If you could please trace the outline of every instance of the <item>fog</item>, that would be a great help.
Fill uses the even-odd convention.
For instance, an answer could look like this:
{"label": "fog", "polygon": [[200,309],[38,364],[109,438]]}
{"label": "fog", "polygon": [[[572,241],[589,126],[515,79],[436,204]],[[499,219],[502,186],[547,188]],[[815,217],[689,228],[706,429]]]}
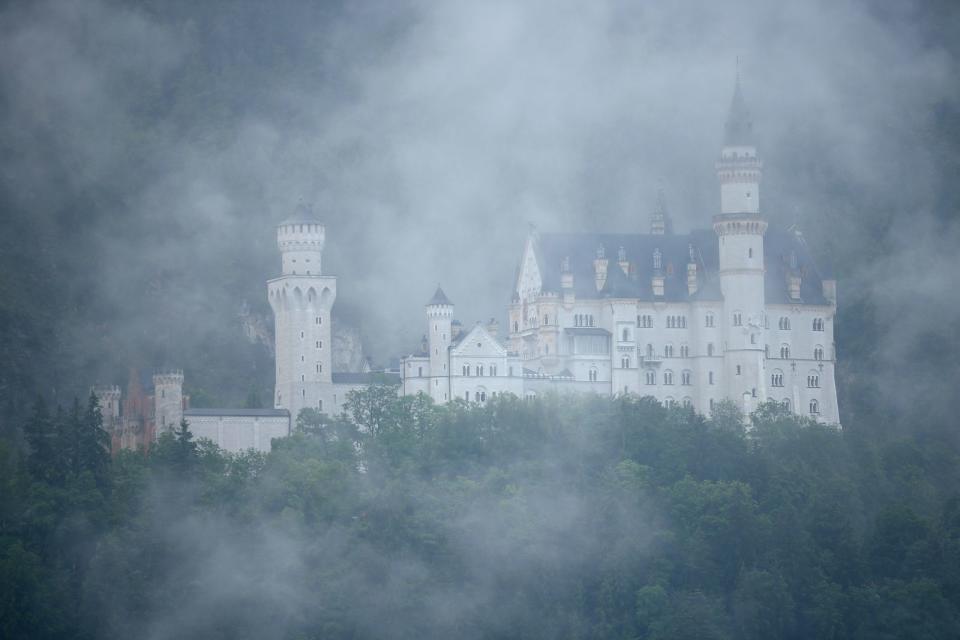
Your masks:
{"label": "fog", "polygon": [[[841,422],[926,408],[929,421],[953,425],[960,336],[958,184],[960,133],[959,12],[948,3],[811,0],[807,2],[445,1],[387,0],[363,2],[40,2],[8,2],[0,11],[0,354],[9,365],[0,372],[0,401],[21,410],[37,392],[61,402],[97,382],[123,383],[128,366],[185,368],[189,393],[203,392],[220,404],[238,404],[252,387],[272,395],[273,363],[263,348],[246,343],[236,316],[244,303],[269,320],[265,281],[280,272],[274,227],[301,202],[311,203],[326,226],[325,272],[339,277],[334,321],[358,327],[375,367],[416,349],[424,329],[423,306],[439,282],[465,325],[504,315],[527,230],[646,232],[658,189],[663,188],[678,233],[707,226],[720,205],[714,167],[737,74],[754,120],[764,171],[761,209],[772,223],[801,230],[818,262],[838,278],[837,348]],[[530,487],[507,500],[494,490],[442,525],[450,549],[462,552],[469,589],[452,589],[414,554],[381,555],[333,525],[315,540],[281,517],[236,531],[236,520],[200,510],[181,520],[169,512],[170,487],[157,486],[147,501],[161,544],[174,549],[161,589],[174,590],[186,579],[197,598],[189,608],[157,608],[141,630],[117,602],[94,603],[92,611],[113,611],[115,629],[130,625],[152,638],[187,637],[216,615],[248,615],[262,637],[280,637],[314,603],[298,599],[305,590],[344,604],[345,625],[371,637],[388,637],[414,591],[432,632],[470,637],[460,622],[488,608],[515,622],[525,611],[496,590],[504,574],[569,569],[598,549],[584,495]],[[640,499],[614,519],[642,557],[660,514]],[[355,573],[335,577],[344,592],[326,593],[322,577],[304,572],[304,558],[313,566],[346,562]],[[543,487],[559,482],[571,452],[544,451]],[[129,546],[121,537],[98,549],[91,581]],[[518,512],[533,522],[525,539],[500,539]],[[377,613],[345,605],[377,598]]]}
{"label": "fog", "polygon": [[544,231],[604,230],[645,232],[658,185],[663,187],[678,231],[706,226],[719,201],[713,168],[738,66],[765,162],[763,209],[775,223],[802,229],[820,259],[836,264],[842,300],[854,290],[877,287],[884,272],[883,295],[898,299],[890,287],[916,288],[897,266],[920,267],[910,254],[932,237],[903,243],[897,229],[939,236],[934,215],[944,214],[943,193],[953,188],[937,129],[957,105],[956,59],[939,34],[950,31],[918,2],[882,8],[866,2],[765,3],[487,2],[282,3],[268,8],[236,3],[11,3],[2,13],[3,172],[6,207],[44,254],[38,260],[80,315],[71,330],[102,378],[114,378],[128,365],[190,367],[203,335],[231,331],[243,299],[267,317],[264,281],[279,272],[273,227],[301,201],[313,203],[328,228],[324,271],[339,276],[338,319],[361,328],[368,353],[378,365],[414,349],[422,332],[422,306],[439,281],[465,324],[503,314],[529,223]]}

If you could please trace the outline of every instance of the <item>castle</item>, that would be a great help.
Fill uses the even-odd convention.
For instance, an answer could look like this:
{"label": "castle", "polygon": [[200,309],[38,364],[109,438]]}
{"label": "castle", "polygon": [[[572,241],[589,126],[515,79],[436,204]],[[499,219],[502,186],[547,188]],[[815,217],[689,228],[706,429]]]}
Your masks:
{"label": "castle", "polygon": [[752,123],[738,80],[725,126],[724,142],[715,167],[720,187],[720,211],[711,217],[712,227],[676,235],[661,192],[652,215],[649,234],[530,233],[524,246],[508,312],[509,326],[502,338],[496,320],[466,330],[453,317],[454,305],[439,287],[426,305],[427,332],[418,351],[401,358],[399,375],[332,371],[332,313],[338,280],[321,269],[326,230],[311,208],[303,204],[276,229],[282,274],[266,283],[273,313],[276,362],[274,409],[191,409],[182,391],[182,371],[154,375],[154,393],[147,396],[132,378],[122,416],[119,387],[96,388],[116,448],[148,447],[156,436],[187,418],[196,437],[207,437],[226,450],[269,450],[271,439],[288,435],[299,412],[306,407],[330,414],[343,412],[348,393],[376,382],[398,383],[402,395],[424,393],[440,404],[455,400],[483,403],[501,393],[530,398],[550,391],[652,396],[666,405],[682,405],[708,414],[719,400],[732,399],[747,415],[763,401],[774,400],[795,413],[826,423],[839,423],[835,377],[834,319],[837,301],[836,280],[816,267],[801,234],[770,227],[760,208],[761,163],[752,134]]}
{"label": "castle", "polygon": [[816,268],[801,234],[770,228],[760,209],[761,162],[752,136],[752,123],[738,80],[725,126],[725,140],[715,167],[720,187],[720,207],[709,228],[675,235],[661,193],[651,219],[649,234],[530,233],[525,243],[509,310],[508,335],[500,340],[495,322],[463,331],[453,319],[453,305],[440,288],[426,306],[427,334],[420,350],[401,359],[402,394],[426,393],[439,403],[457,398],[481,403],[501,392],[528,398],[549,391],[649,395],[668,405],[683,405],[707,414],[719,400],[732,399],[747,414],[762,402],[773,399],[795,413],[827,423],[839,423],[835,378],[834,320],[837,300],[836,280]]}

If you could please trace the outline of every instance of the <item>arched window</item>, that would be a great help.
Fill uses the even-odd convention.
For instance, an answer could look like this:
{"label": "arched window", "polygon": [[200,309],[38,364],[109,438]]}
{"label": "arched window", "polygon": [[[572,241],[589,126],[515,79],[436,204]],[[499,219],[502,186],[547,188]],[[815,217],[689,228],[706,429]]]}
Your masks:
{"label": "arched window", "polygon": [[676,406],[676,404],[675,400],[671,397],[667,397],[664,401],[664,406],[668,408],[672,408]]}
{"label": "arched window", "polygon": [[673,372],[670,370],[665,370],[664,373],[664,385],[673,385]]}
{"label": "arched window", "polygon": [[809,413],[812,415],[819,415],[820,411],[819,404],[816,399],[811,399],[809,405]]}
{"label": "arched window", "polygon": [[708,313],[705,317],[705,325],[707,328],[711,328],[715,326],[715,317],[713,313]]}
{"label": "arched window", "polygon": [[624,356],[621,360],[621,368],[626,369],[630,368],[630,360],[629,356]]}
{"label": "arched window", "polygon": [[713,398],[710,398],[709,401],[709,407],[711,412],[713,411],[715,403]]}
{"label": "arched window", "polygon": [[674,352],[673,347],[671,344],[667,344],[664,348],[664,357],[667,358],[672,358]]}
{"label": "arched window", "polygon": [[685,386],[689,386],[693,383],[691,381],[692,377],[692,373],[688,370],[684,370],[681,375],[681,384]]}
{"label": "arched window", "polygon": [[689,356],[689,346],[685,344],[680,345],[680,357],[683,358],[688,358]]}
{"label": "arched window", "polygon": [[682,401],[682,403],[683,407],[689,409],[693,407],[693,402],[691,398],[689,397],[684,397]]}
{"label": "arched window", "polygon": [[778,369],[773,371],[771,375],[771,387],[784,387],[784,376],[781,370]]}
{"label": "arched window", "polygon": [[714,383],[714,372],[709,370],[708,375],[708,384],[713,385]]}
{"label": "arched window", "polygon": [[781,345],[780,352],[780,359],[790,359],[790,349],[789,345]]}
{"label": "arched window", "polygon": [[808,388],[820,388],[820,381],[819,372],[811,371],[807,377],[807,384]]}
{"label": "arched window", "polygon": [[779,322],[779,330],[790,330],[791,326],[790,323],[790,319],[787,317],[780,317]]}
{"label": "arched window", "polygon": [[468,403],[470,400],[470,393],[469,391],[465,391],[465,399]]}
{"label": "arched window", "polygon": [[685,316],[681,316],[681,326],[682,328],[686,328],[687,325]]}
{"label": "arched window", "polygon": [[478,377],[482,377],[484,374],[484,369],[483,365],[477,365],[476,369],[477,375]]}
{"label": "arched window", "polygon": [[589,381],[593,382],[597,381],[598,377],[598,372],[596,368],[591,368],[588,373],[588,375]]}
{"label": "arched window", "polygon": [[519,325],[518,321],[514,321],[514,331],[515,333],[519,331]]}
{"label": "arched window", "polygon": [[814,349],[814,359],[821,362],[824,358],[824,350],[822,346],[818,345]]}
{"label": "arched window", "polygon": [[654,371],[647,370],[645,374],[645,383],[648,385],[656,385],[656,376]]}
{"label": "arched window", "polygon": [[714,355],[714,347],[713,343],[708,343],[707,348],[707,355],[711,357]]}
{"label": "arched window", "polygon": [[791,403],[789,398],[784,398],[781,402],[781,404],[782,408],[788,411],[789,411],[791,407]]}
{"label": "arched window", "polygon": [[742,312],[734,312],[733,315],[732,322],[733,326],[742,326]]}
{"label": "arched window", "polygon": [[813,331],[824,331],[824,322],[823,318],[813,318]]}
{"label": "arched window", "polygon": [[626,343],[629,339],[629,332],[628,328],[624,327],[622,331],[622,341]]}
{"label": "arched window", "polygon": [[646,354],[647,358],[653,358],[654,356],[654,348],[652,344],[647,344],[646,350]]}

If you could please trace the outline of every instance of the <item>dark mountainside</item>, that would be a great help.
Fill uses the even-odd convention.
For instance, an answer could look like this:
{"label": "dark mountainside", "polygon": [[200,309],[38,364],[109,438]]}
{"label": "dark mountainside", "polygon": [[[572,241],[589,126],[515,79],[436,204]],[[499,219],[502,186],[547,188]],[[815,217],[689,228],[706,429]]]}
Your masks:
{"label": "dark mountainside", "polygon": [[[100,456],[96,409],[84,404],[91,383],[125,381],[128,366],[185,368],[188,394],[208,405],[241,405],[251,392],[271,398],[274,366],[265,347],[246,342],[238,316],[243,304],[268,317],[264,281],[278,270],[272,227],[302,198],[315,202],[328,224],[327,263],[341,279],[338,320],[359,326],[379,363],[417,344],[422,305],[441,272],[469,317],[503,310],[527,217],[552,230],[644,229],[657,178],[668,175],[679,227],[705,226],[717,198],[711,168],[731,84],[727,61],[666,86],[709,84],[710,100],[654,90],[665,102],[575,117],[568,128],[587,131],[553,146],[536,98],[507,132],[532,128],[545,136],[530,143],[557,163],[523,149],[485,173],[476,168],[490,148],[471,147],[460,156],[404,155],[418,131],[396,134],[419,104],[403,86],[427,87],[444,105],[436,129],[491,131],[460,112],[478,97],[463,88],[464,77],[499,97],[515,90],[514,57],[449,70],[438,78],[390,79],[399,66],[426,67],[451,45],[430,30],[452,16],[416,3],[142,2],[6,3],[0,15],[0,638],[372,638],[376,637],[765,638],[952,638],[960,636],[960,459],[955,396],[960,380],[960,309],[957,294],[960,194],[960,9],[952,2],[902,3],[885,10],[854,1],[809,20],[835,25],[820,35],[797,14],[778,22],[758,3],[739,3],[731,16],[759,16],[744,65],[765,163],[763,208],[775,224],[801,227],[812,250],[839,277],[838,370],[842,433],[762,409],[748,439],[732,411],[705,418],[638,399],[503,399],[484,407],[432,407],[376,389],[356,397],[357,421],[306,416],[299,432],[266,455],[229,456],[192,441],[186,428],[149,455]],[[651,37],[630,8],[605,33],[628,68],[646,55],[659,63],[694,41],[716,16],[705,2],[698,17],[678,25],[662,14],[647,16],[670,36]],[[441,180],[405,183],[397,165],[454,165],[471,190],[466,196]],[[528,171],[528,162],[584,181],[539,203],[529,192],[557,186]],[[831,108],[849,109],[831,78],[862,99],[863,129],[849,134]],[[532,69],[570,67],[562,45],[535,39],[561,61],[534,59]],[[790,47],[833,76],[810,76],[788,65]],[[805,93],[834,95],[814,108],[777,109]],[[426,257],[401,269],[402,249],[420,241]],[[436,219],[419,211],[425,191],[435,191]],[[690,118],[691,133],[667,114],[672,106]],[[493,215],[488,239],[470,221]],[[639,59],[622,42],[644,41]],[[505,186],[487,195],[493,176]],[[737,49],[712,54],[731,61]]]}

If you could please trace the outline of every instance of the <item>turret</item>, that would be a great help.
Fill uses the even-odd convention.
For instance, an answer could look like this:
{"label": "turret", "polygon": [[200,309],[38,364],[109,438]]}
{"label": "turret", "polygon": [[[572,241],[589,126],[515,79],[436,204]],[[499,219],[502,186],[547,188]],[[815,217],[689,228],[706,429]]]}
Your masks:
{"label": "turret", "polygon": [[179,370],[172,370],[153,374],[155,421],[156,437],[165,432],[172,431],[177,428],[183,416],[183,385],[184,379],[183,372]]}
{"label": "turret", "polygon": [[91,389],[92,393],[97,397],[103,419],[103,428],[112,434],[119,425],[121,393],[119,386],[113,385],[109,386],[96,386]]}
{"label": "turret", "polygon": [[561,263],[561,288],[563,305],[568,308],[572,306],[575,300],[574,285],[574,277],[571,269],[569,256],[566,256]]}
{"label": "turret", "polygon": [[692,296],[698,291],[698,280],[697,273],[698,269],[696,255],[694,247],[691,243],[688,248],[689,252],[689,260],[687,264],[687,277],[688,295]]}
{"label": "turret", "polygon": [[276,384],[274,406],[288,409],[294,421],[302,408],[309,407],[330,413],[336,412],[332,383],[331,313],[336,296],[336,277],[322,275],[322,257],[326,231],[311,206],[301,203],[290,217],[279,224],[277,230],[277,246],[281,253],[281,276],[268,281],[268,296],[275,319]]}
{"label": "turret", "polygon": [[452,340],[452,325],[453,305],[438,284],[435,294],[426,305],[426,314],[428,322],[428,333],[430,368],[430,396],[437,402],[445,402],[449,400],[450,387],[449,350]]}
{"label": "turret", "polygon": [[738,75],[726,124],[724,142],[716,167],[720,190],[720,212],[713,217],[713,227],[718,237],[720,286],[724,301],[725,326],[725,378],[728,397],[750,397],[752,402],[764,401],[765,380],[764,365],[764,236],[768,224],[761,215],[759,205],[759,189],[761,165],[753,140],[752,121],[743,97]]}

